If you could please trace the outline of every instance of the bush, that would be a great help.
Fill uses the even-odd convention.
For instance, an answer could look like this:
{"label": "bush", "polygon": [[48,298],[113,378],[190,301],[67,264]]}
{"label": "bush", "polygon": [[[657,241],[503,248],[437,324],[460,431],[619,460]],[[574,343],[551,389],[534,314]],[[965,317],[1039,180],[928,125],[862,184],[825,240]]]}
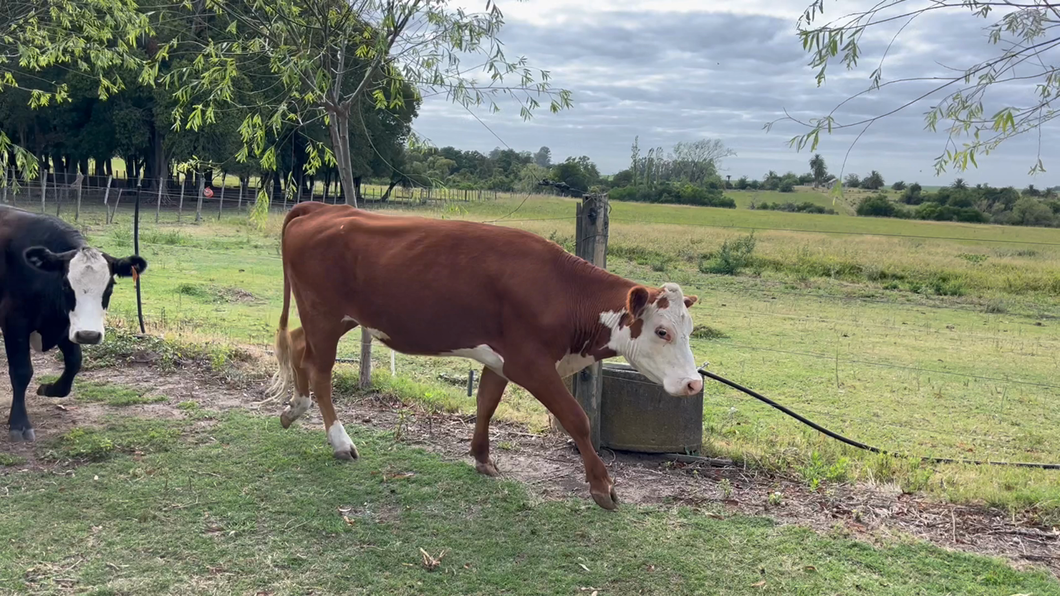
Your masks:
{"label": "bush", "polygon": [[828,214],[835,214],[836,212],[832,209],[821,206],[808,201],[798,204],[792,202],[782,203],[777,202],[772,204],[766,202],[754,207],[755,209],[805,213]]}
{"label": "bush", "polygon": [[897,205],[889,200],[884,194],[877,194],[865,197],[859,202],[856,212],[858,216],[883,217],[908,217],[907,213]]}
{"label": "bush", "polygon": [[703,188],[689,184],[677,185],[666,183],[653,188],[643,187],[629,187],[614,189],[609,193],[610,200],[667,204],[681,204],[699,206],[736,208],[735,200],[725,196],[719,188]]}
{"label": "bush", "polygon": [[752,264],[753,260],[752,254],[757,244],[753,233],[748,236],[724,241],[722,246],[713,258],[700,260],[699,269],[702,273],[733,275],[738,274],[740,270]]}

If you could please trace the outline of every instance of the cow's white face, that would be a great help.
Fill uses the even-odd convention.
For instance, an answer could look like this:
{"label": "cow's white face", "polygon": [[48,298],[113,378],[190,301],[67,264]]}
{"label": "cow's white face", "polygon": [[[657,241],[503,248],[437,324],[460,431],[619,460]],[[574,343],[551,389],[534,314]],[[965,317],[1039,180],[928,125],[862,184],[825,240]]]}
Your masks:
{"label": "cow's white face", "polygon": [[695,296],[684,296],[680,287],[673,283],[666,283],[659,290],[636,286],[629,291],[625,311],[603,313],[600,320],[611,329],[611,338],[608,347],[621,355],[644,376],[663,387],[672,396],[689,396],[698,393],[704,385],[688,341],[694,325],[687,309],[698,300]]}
{"label": "cow's white face", "polygon": [[31,265],[44,271],[63,272],[62,303],[69,317],[68,336],[70,341],[79,344],[98,344],[104,339],[105,317],[114,284],[114,275],[129,277],[146,269],[148,263],[139,256],[116,259],[92,247],[85,247],[57,254],[43,247],[33,247],[25,251],[25,259]]}

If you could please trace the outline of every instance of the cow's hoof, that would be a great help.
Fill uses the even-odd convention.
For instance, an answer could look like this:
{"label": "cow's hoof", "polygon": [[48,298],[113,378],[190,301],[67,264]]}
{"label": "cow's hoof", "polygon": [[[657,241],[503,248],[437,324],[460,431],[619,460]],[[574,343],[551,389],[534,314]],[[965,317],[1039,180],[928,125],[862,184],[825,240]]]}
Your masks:
{"label": "cow's hoof", "polygon": [[347,461],[355,461],[359,459],[359,453],[355,446],[351,444],[346,448],[334,451],[334,458]]}
{"label": "cow's hoof", "polygon": [[595,491],[591,491],[591,495],[596,503],[601,507],[607,510],[613,510],[617,509],[618,499],[617,494],[612,484],[608,493],[606,493]]}
{"label": "cow's hoof", "polygon": [[481,474],[492,477],[499,477],[501,474],[496,466],[491,459],[485,462],[476,461],[476,470]]}
{"label": "cow's hoof", "polygon": [[283,411],[280,416],[280,422],[283,429],[288,429],[291,425],[298,417],[293,415],[291,411],[291,407],[287,406]]}
{"label": "cow's hoof", "polygon": [[64,389],[56,386],[55,384],[41,384],[36,391],[37,395],[46,397],[59,398],[67,397],[70,393],[70,388],[68,387]]}
{"label": "cow's hoof", "polygon": [[17,430],[11,429],[9,434],[11,442],[31,442],[35,441],[35,434],[34,429],[30,428]]}

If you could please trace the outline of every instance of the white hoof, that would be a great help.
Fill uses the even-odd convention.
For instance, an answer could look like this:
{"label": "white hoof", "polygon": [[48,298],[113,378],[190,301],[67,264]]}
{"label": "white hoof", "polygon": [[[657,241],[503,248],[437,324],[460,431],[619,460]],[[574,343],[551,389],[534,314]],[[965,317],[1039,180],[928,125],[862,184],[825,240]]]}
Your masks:
{"label": "white hoof", "polygon": [[359,458],[359,454],[355,446],[341,423],[335,422],[327,433],[328,441],[333,449],[334,455],[337,459],[348,460],[355,460]]}
{"label": "white hoof", "polygon": [[312,401],[310,397],[296,394],[285,408],[281,414],[280,419],[282,427],[286,429],[296,420],[302,416],[312,405]]}

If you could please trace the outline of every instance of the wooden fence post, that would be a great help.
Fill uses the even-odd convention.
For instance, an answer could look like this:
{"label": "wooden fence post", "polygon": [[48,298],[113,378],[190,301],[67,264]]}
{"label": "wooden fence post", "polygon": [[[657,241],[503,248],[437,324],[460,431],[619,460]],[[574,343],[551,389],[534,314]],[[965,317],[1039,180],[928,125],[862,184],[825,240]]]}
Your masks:
{"label": "wooden fence post", "polygon": [[[607,194],[600,195],[585,195],[581,204],[577,205],[576,236],[576,256],[602,268],[606,268],[606,258],[609,228],[609,207]],[[600,414],[602,383],[602,362],[597,362],[576,374],[572,380],[573,394],[589,418],[590,424],[590,435],[593,447],[598,450],[600,446]]]}
{"label": "wooden fence post", "polygon": [[178,223],[181,223],[182,212],[185,193],[185,188],[187,175],[185,171],[183,180],[181,182],[181,189],[178,208]]}
{"label": "wooden fence post", "polygon": [[5,167],[3,172],[2,191],[2,202],[6,204],[8,201],[8,188],[10,184],[14,182],[14,172],[12,171],[11,183],[7,178],[9,168]]}
{"label": "wooden fence post", "polygon": [[221,191],[219,199],[218,221],[220,221],[222,214],[224,197],[226,185],[226,181],[227,173],[222,171],[222,180]]}
{"label": "wooden fence post", "polygon": [[113,178],[113,175],[108,175],[107,182],[105,190],[104,198],[105,214],[105,222],[109,224],[110,217],[109,213],[110,211],[109,202],[109,198],[110,190]]}
{"label": "wooden fence post", "polygon": [[77,200],[75,212],[75,222],[79,221],[80,210],[81,212],[82,197],[83,183],[84,177],[83,173],[79,172],[78,173],[76,181],[77,186],[76,193]]}
{"label": "wooden fence post", "polygon": [[42,167],[41,170],[41,213],[46,213],[46,199],[47,179],[48,175],[47,170]]}
{"label": "wooden fence post", "polygon": [[196,210],[196,223],[200,223],[201,219],[203,202],[205,194],[205,178],[203,172],[197,172],[196,174],[198,178],[198,198]]}
{"label": "wooden fence post", "polygon": [[158,182],[158,188],[156,204],[156,216],[155,221],[157,225],[159,223],[160,213],[160,209],[161,201],[163,190],[167,183],[167,174],[163,173]]}

